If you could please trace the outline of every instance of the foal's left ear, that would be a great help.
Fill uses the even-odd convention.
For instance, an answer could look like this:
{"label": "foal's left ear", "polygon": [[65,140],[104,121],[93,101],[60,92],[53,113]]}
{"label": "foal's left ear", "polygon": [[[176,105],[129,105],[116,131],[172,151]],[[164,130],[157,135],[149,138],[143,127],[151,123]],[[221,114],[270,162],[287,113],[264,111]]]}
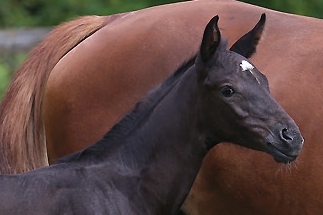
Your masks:
{"label": "foal's left ear", "polygon": [[237,41],[236,41],[230,49],[230,50],[235,52],[247,58],[249,58],[255,53],[256,49],[256,47],[261,37],[264,27],[266,19],[266,17],[265,13],[263,13],[259,21],[253,29],[243,36]]}
{"label": "foal's left ear", "polygon": [[200,55],[203,62],[205,62],[209,60],[213,55],[217,48],[221,40],[221,37],[218,25],[219,16],[217,15],[212,18],[207,25],[204,31],[203,37],[200,50]]}

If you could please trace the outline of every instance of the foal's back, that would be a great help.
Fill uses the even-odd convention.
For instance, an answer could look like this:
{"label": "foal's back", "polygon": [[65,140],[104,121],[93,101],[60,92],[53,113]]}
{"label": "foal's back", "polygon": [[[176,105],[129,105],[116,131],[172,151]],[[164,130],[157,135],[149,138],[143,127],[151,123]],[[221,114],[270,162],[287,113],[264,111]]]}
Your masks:
{"label": "foal's back", "polygon": [[[137,178],[130,175],[126,177],[118,172],[114,169],[116,165],[112,162],[106,165],[102,164],[89,165],[82,163],[69,162],[71,163],[64,163],[42,168],[22,174],[12,175],[0,175],[0,208],[1,214],[10,215],[24,214],[37,215],[78,214],[145,214],[145,212],[140,206],[140,196],[133,191],[137,184]],[[129,200],[129,195],[133,198]],[[132,190],[131,194],[128,190]]]}
{"label": "foal's back", "polygon": [[[93,195],[91,194],[97,190],[90,184],[94,181],[94,177],[88,180],[90,176],[87,169],[82,167],[70,168],[70,164],[60,164],[31,171],[27,173],[16,175],[0,175],[0,188],[1,192],[0,199],[0,208],[1,214],[73,214],[74,212],[77,214],[84,214],[88,210],[90,215],[95,207],[90,207],[96,202],[92,202],[101,194]],[[88,204],[84,204],[84,202],[88,202]]]}

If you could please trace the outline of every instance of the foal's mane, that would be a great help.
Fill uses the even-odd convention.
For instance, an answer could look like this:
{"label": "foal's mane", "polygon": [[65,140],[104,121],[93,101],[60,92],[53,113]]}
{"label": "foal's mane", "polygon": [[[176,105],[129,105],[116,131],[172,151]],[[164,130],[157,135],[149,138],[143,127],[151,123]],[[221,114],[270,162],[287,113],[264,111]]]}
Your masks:
{"label": "foal's mane", "polygon": [[90,155],[94,155],[97,160],[99,155],[104,155],[107,153],[102,153],[103,150],[107,150],[106,148],[111,142],[111,148],[113,147],[112,145],[116,145],[121,138],[128,135],[131,131],[139,125],[151,111],[169,92],[178,82],[184,73],[194,64],[197,55],[195,55],[189,59],[182,64],[179,68],[158,87],[151,91],[144,99],[137,103],[135,107],[132,112],[125,116],[120,122],[113,126],[111,130],[99,141],[91,146],[85,149],[80,151],[64,157],[57,160],[57,163],[63,163],[82,160],[93,157]]}

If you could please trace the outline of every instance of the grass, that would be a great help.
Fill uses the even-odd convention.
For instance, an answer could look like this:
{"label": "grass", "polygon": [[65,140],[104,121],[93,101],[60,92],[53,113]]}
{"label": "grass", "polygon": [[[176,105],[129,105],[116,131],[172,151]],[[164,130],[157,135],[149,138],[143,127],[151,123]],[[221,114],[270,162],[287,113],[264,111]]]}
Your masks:
{"label": "grass", "polygon": [[10,67],[5,64],[1,63],[0,66],[0,99],[2,99],[6,91],[11,80],[12,74],[12,73],[9,68]]}
{"label": "grass", "polygon": [[16,54],[7,56],[1,56],[0,63],[0,101],[2,100],[3,96],[6,92],[9,85],[13,76],[14,72],[18,67],[25,59],[26,57],[26,53],[20,53]]}

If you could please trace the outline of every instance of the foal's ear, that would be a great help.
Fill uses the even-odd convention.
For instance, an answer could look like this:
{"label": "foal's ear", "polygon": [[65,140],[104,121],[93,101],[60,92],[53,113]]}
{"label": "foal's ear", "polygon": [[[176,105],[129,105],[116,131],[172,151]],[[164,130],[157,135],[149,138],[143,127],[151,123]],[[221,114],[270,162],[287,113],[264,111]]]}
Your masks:
{"label": "foal's ear", "polygon": [[243,36],[237,41],[236,41],[230,49],[230,50],[235,52],[247,58],[249,58],[255,53],[256,49],[256,47],[261,37],[264,27],[266,19],[266,17],[265,13],[263,13],[259,21],[253,29]]}
{"label": "foal's ear", "polygon": [[212,18],[207,25],[204,31],[203,37],[200,50],[200,55],[203,62],[205,62],[209,60],[213,55],[217,48],[221,40],[221,37],[220,32],[218,26],[218,22],[219,18],[218,15]]}

